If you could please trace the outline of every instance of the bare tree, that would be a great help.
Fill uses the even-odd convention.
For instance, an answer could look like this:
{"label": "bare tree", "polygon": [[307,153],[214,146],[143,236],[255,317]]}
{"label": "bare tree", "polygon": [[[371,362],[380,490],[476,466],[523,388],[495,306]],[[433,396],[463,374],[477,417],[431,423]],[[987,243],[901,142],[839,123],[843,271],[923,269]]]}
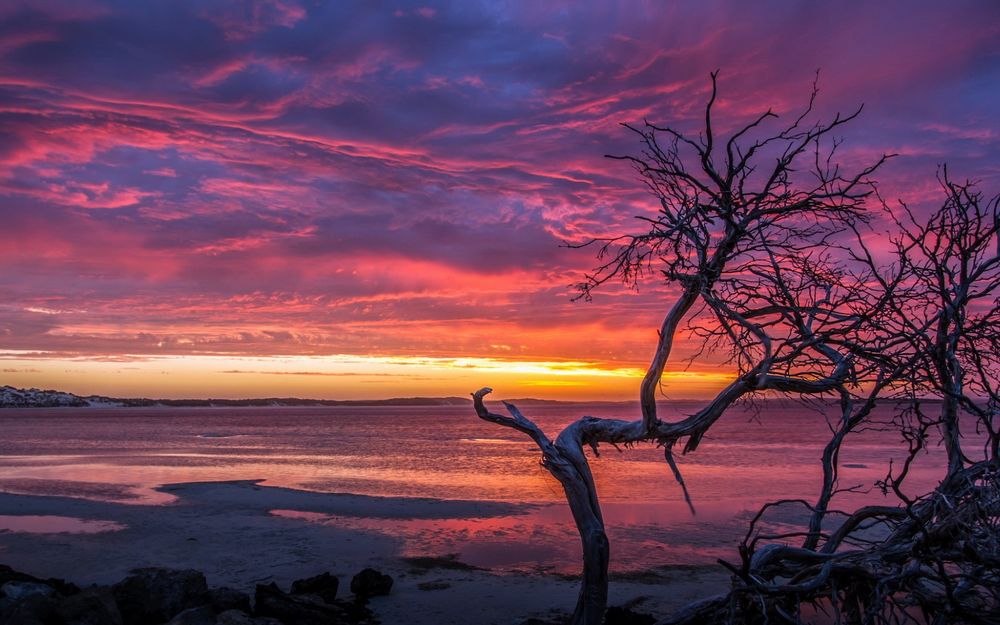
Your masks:
{"label": "bare tree", "polygon": [[[858,298],[858,286],[846,277],[824,251],[827,238],[868,219],[865,199],[874,191],[870,177],[886,157],[847,175],[833,160],[838,144],[832,133],[855,118],[860,111],[825,122],[809,122],[817,93],[815,86],[805,110],[786,125],[765,135],[764,130],[778,115],[768,110],[723,139],[715,136],[713,109],[717,92],[714,72],[702,132],[693,138],[668,125],[624,125],[638,137],[643,149],[638,156],[611,157],[630,162],[660,206],[656,216],[639,218],[646,231],[599,241],[602,264],[581,286],[583,296],[612,279],[634,285],[649,274],[659,275],[679,291],[661,323],[653,358],[639,389],[640,415],[632,421],[585,416],[566,427],[553,440],[513,405],[504,403],[510,416],[494,413],[483,403],[489,387],[472,394],[479,418],[526,433],[542,451],[542,464],[562,485],[583,544],[583,582],[571,623],[597,625],[602,621],[607,603],[609,547],[598,497],[585,448],[598,452],[599,444],[626,445],[647,442],[662,446],[666,461],[691,503],[674,456],[674,446],[684,439],[683,453],[694,451],[704,435],[732,404],[762,392],[807,395],[841,393],[875,370],[868,364],[860,368],[858,330],[885,302]],[[686,328],[708,345],[724,346],[736,370],[735,379],[695,413],[671,422],[659,419],[656,395],[676,338]]]}
{"label": "bare tree", "polygon": [[[905,204],[887,214],[890,227],[888,258],[880,261],[860,233],[852,246],[843,248],[861,271],[857,284],[881,305],[864,322],[859,335],[879,346],[877,353],[855,351],[856,358],[878,362],[879,375],[867,389],[868,396],[843,399],[844,416],[823,456],[824,478],[818,502],[781,501],[766,505],[755,518],[740,549],[740,565],[726,564],[734,574],[731,591],[690,607],[662,623],[710,623],[809,622],[803,612],[823,610],[833,622],[885,624],[896,623],[996,623],[1000,614],[1000,461],[998,457],[1000,306],[1000,195],[987,201],[971,182],[953,183],[945,168],[940,179],[946,201],[928,217],[919,219]],[[869,418],[871,400],[881,394],[897,399],[899,408],[888,425],[899,432],[907,449],[902,463],[890,469],[878,486],[897,503],[865,506],[850,512],[838,512],[842,519],[825,530],[822,522],[836,485],[836,454],[846,433]],[[790,504],[805,505],[813,511],[801,548],[779,543],[790,535],[769,535],[761,522],[770,508]],[[911,495],[905,485],[915,460],[934,442],[942,443],[946,457],[941,483],[929,494]],[[963,435],[972,437],[981,448],[970,454]]]}
{"label": "bare tree", "polygon": [[[946,477],[951,477],[973,461],[963,448],[961,425],[963,415],[973,420],[977,429],[987,434],[980,459],[996,459],[999,442],[997,428],[997,381],[1000,377],[1000,300],[1000,195],[987,201],[971,182],[957,183],[950,180],[946,166],[938,179],[946,197],[940,208],[923,221],[916,217],[906,204],[900,203],[898,211],[888,211],[897,232],[892,242],[897,270],[905,277],[905,287],[890,301],[894,308],[893,325],[879,329],[907,342],[916,359],[912,380],[924,393],[941,398],[942,406],[935,425],[939,426],[948,458]],[[859,259],[875,267],[872,253]]]}

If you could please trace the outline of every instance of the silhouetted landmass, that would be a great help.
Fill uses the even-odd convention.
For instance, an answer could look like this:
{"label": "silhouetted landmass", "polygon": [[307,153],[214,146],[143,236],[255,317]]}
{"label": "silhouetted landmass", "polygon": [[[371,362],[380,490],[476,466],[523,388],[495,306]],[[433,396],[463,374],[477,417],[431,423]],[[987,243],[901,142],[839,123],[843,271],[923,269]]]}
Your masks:
{"label": "silhouetted landmass", "polygon": [[[467,406],[471,402],[470,398],[451,396],[447,397],[412,397],[360,400],[336,400],[287,397],[232,399],[219,399],[213,398],[189,399],[118,398],[96,395],[81,396],[58,390],[22,389],[9,386],[0,386],[0,408],[103,407],[107,408],[122,407],[274,407],[347,406]],[[594,401],[574,401],[528,398],[516,398],[506,400],[517,405],[540,406],[552,405],[620,406],[637,403],[633,400],[617,401],[604,400]],[[941,401],[930,397],[924,403],[933,403]],[[879,403],[898,403],[890,398]]]}
{"label": "silhouetted landmass", "polygon": [[22,389],[9,386],[0,386],[0,408],[84,407],[240,407],[327,406],[464,406],[470,403],[471,399],[460,397],[410,397],[375,400],[333,400],[286,397],[235,399],[161,399],[139,398],[116,398],[96,395],[82,396],[56,390]]}
{"label": "silhouetted landmass", "polygon": [[307,406],[436,406],[469,405],[470,399],[458,397],[424,397],[392,398],[380,400],[328,400],[287,397],[283,398],[221,399],[121,399],[122,405],[126,407],[160,406],[183,407],[228,407]]}

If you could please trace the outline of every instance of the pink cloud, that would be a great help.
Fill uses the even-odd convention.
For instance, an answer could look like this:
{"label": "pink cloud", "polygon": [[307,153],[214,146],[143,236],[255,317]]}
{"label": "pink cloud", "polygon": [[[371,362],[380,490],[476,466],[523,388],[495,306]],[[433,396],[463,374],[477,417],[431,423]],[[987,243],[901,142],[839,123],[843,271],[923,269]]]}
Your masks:
{"label": "pink cloud", "polygon": [[[867,104],[863,116],[844,132],[843,163],[854,167],[884,150],[900,154],[879,173],[884,195],[923,206],[937,201],[934,167],[944,161],[989,187],[1000,179],[995,113],[998,31],[993,10],[962,2],[952,7],[752,7],[739,3],[661,7],[539,3],[490,11],[446,5],[400,9],[351,4],[248,1],[198,7],[170,4],[155,18],[133,7],[51,3],[0,9],[0,290],[11,307],[0,322],[0,348],[112,358],[149,354],[515,354],[519,357],[588,358],[642,365],[667,293],[652,285],[638,294],[611,288],[591,304],[572,304],[568,286],[594,263],[590,252],[559,249],[559,242],[630,230],[635,217],[658,209],[627,166],[602,158],[605,153],[636,153],[640,146],[619,122],[669,122],[695,130],[701,125],[710,69],[722,68],[716,128],[725,133],[770,106],[785,119],[806,101],[815,70],[821,67],[819,115]],[[47,316],[30,308],[63,311]]]}

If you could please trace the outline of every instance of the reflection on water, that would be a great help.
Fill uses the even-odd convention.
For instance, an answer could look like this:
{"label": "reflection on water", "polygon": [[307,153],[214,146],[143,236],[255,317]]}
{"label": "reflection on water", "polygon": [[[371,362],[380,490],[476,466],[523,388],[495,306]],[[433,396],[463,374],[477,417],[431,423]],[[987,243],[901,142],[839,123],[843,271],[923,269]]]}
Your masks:
{"label": "reflection on water", "polygon": [[[135,476],[125,476],[121,468],[81,463],[69,465],[57,465],[53,467],[39,466],[33,467],[30,473],[33,477],[18,477],[15,471],[14,476],[0,478],[0,492],[29,495],[41,495],[55,497],[66,497],[120,503],[161,505],[176,502],[176,497],[168,493],[155,490],[159,483],[151,482],[143,484],[125,483],[121,484],[102,482],[62,479],[66,474],[73,475],[83,472],[95,480],[105,477],[128,479]],[[72,471],[66,471],[66,466],[72,466]],[[6,471],[0,475],[10,475]]]}
{"label": "reflection on water", "polygon": [[[327,514],[298,510],[271,510],[272,515],[347,529],[379,532],[402,540],[402,556],[415,557],[452,555],[463,564],[494,570],[575,574],[579,572],[581,548],[568,507],[551,503],[518,515],[490,518],[437,519],[379,519]],[[611,540],[614,546],[613,571],[643,570],[653,562],[669,562],[673,564],[710,564],[719,557],[732,557],[732,545],[737,541],[744,526],[726,510],[713,505],[695,521],[685,510],[677,517],[673,507],[660,504],[609,504],[605,510]]]}
{"label": "reflection on water", "polygon": [[42,534],[71,533],[82,533],[89,534],[123,530],[126,526],[110,521],[83,519],[72,517],[45,515],[0,515],[0,532],[8,532]]}
{"label": "reflection on water", "polygon": [[[189,408],[0,410],[0,491],[65,496],[133,504],[171,504],[174,496],[154,489],[163,484],[200,481],[263,480],[265,485],[380,496],[546,503],[528,514],[496,519],[462,519],[451,521],[384,521],[327,517],[308,520],[398,535],[410,555],[458,554],[472,565],[550,570],[578,561],[578,544],[559,484],[539,466],[539,453],[523,435],[476,419],[469,406],[430,407]],[[618,563],[637,563],[666,552],[673,562],[705,562],[728,553],[745,521],[745,513],[774,498],[814,498],[821,477],[818,459],[830,433],[823,415],[791,403],[766,403],[759,422],[736,410],[724,416],[694,454],[678,459],[699,514],[692,519],[659,449],[647,445],[619,454],[609,446],[599,458],[591,457]],[[851,436],[842,454],[841,487],[869,487],[884,475],[890,458],[898,462],[906,448],[893,433],[871,431]],[[548,405],[521,407],[551,435],[581,414],[634,419],[639,411],[630,405],[596,406]],[[932,487],[939,475],[941,450],[934,448],[912,470],[911,493]],[[841,507],[884,499],[870,490],[843,494]],[[696,402],[677,402],[663,407],[678,416],[697,410]]]}

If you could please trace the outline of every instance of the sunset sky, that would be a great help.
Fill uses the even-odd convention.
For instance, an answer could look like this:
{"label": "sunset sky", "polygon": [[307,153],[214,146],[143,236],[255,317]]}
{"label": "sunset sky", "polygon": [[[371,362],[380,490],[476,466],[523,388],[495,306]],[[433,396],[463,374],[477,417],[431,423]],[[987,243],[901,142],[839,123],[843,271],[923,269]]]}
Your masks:
{"label": "sunset sky", "polygon": [[[818,68],[823,114],[866,106],[860,119],[843,131],[845,159],[860,160],[885,151],[899,153],[878,175],[884,195],[921,205],[937,198],[935,167],[945,161],[957,176],[981,179],[986,191],[1000,191],[1000,2],[458,2],[447,4],[393,2],[0,0],[0,383],[122,396],[189,397],[299,396],[345,398],[464,394],[488,384],[503,396],[633,399],[670,293],[651,284],[637,293],[610,288],[589,302],[572,302],[570,285],[595,263],[593,251],[565,249],[560,243],[625,230],[633,216],[657,209],[628,167],[602,155],[636,152],[636,141],[617,124],[643,119],[697,128],[712,70],[720,69],[720,126],[729,127],[769,107],[786,114],[804,104]],[[701,396],[725,382],[728,371],[710,358],[665,376],[670,397]],[[679,346],[679,359],[692,352],[689,341]]]}

